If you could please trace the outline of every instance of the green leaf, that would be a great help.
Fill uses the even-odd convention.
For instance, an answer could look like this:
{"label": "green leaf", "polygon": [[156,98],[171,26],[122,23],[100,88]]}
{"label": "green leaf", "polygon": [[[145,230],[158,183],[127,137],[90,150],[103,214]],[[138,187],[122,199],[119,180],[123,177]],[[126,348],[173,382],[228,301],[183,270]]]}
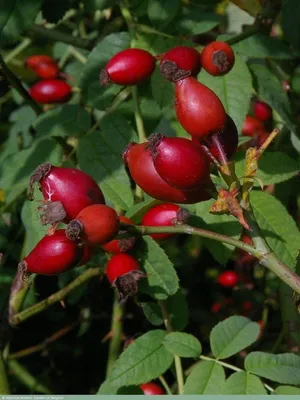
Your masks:
{"label": "green leaf", "polygon": [[282,88],[281,83],[275,75],[265,67],[261,65],[252,64],[250,67],[252,74],[254,78],[254,87],[258,94],[260,98],[271,106],[279,115],[282,119],[286,125],[291,131],[296,132],[296,127],[295,122],[291,114],[289,100],[287,95]]}
{"label": "green leaf", "polygon": [[10,114],[9,120],[13,123],[13,124],[10,130],[10,133],[25,134],[25,132],[28,136],[30,132],[30,129],[36,119],[36,115],[35,113],[30,106],[25,105],[18,108]]}
{"label": "green leaf", "polygon": [[60,136],[64,137],[71,136],[80,136],[86,133],[91,126],[91,118],[89,113],[83,108],[82,109],[79,105],[68,104],[52,109],[44,113],[36,119],[34,126],[39,136]]}
{"label": "green leaf", "polygon": [[285,384],[298,385],[300,384],[300,357],[294,354],[288,353],[275,355],[261,352],[252,352],[246,357],[245,362],[245,369],[249,372],[271,380],[277,382]]}
{"label": "green leaf", "polygon": [[183,10],[183,14],[181,18],[177,20],[176,26],[176,30],[178,34],[187,35],[195,35],[207,32],[213,29],[221,23],[223,19],[221,16],[214,13],[203,12],[203,10],[193,7],[188,7]]}
{"label": "green leaf", "polygon": [[141,290],[149,294],[156,299],[166,299],[167,297],[176,293],[178,289],[178,278],[175,269],[162,248],[150,237],[145,237],[139,242],[140,244],[137,250],[138,257],[142,259],[142,264],[146,273],[148,274],[148,278],[141,280],[139,286]]}
{"label": "green leaf", "polygon": [[281,386],[277,387],[274,394],[283,395],[300,395],[300,388],[295,387],[291,386]]}
{"label": "green leaf", "polygon": [[251,75],[245,62],[237,54],[234,66],[229,73],[221,77],[216,77],[209,75],[203,68],[198,77],[199,81],[207,86],[215,92],[221,100],[227,112],[233,119],[237,127],[238,131],[240,131],[249,107],[252,89],[252,80]]}
{"label": "green leaf", "polygon": [[[215,215],[209,213],[209,209],[212,204],[215,200],[208,200],[210,201],[203,202],[196,204],[196,215],[202,219],[201,222],[198,218],[195,222],[197,226],[212,230],[215,232],[222,234],[238,239],[241,235],[242,227],[235,218],[229,215]],[[234,249],[232,246],[211,240],[207,239],[203,239],[203,242],[217,262],[225,265],[227,262]]]}
{"label": "green leaf", "polygon": [[80,141],[77,151],[78,161],[81,168],[95,179],[100,186],[105,196],[115,205],[125,210],[133,205],[133,195],[130,185],[130,181],[124,166],[121,155],[123,151],[130,141],[136,141],[136,134],[125,118],[119,115],[110,115],[102,119],[100,126],[102,132],[92,132],[84,136]]}
{"label": "green leaf", "polygon": [[144,314],[147,319],[152,325],[159,326],[163,324],[164,322],[160,307],[157,303],[151,302],[146,302],[140,304],[143,310]]}
{"label": "green leaf", "polygon": [[97,108],[102,109],[110,105],[112,100],[122,88],[118,85],[111,85],[107,88],[100,87],[99,74],[101,70],[109,60],[113,56],[117,53],[129,47],[130,47],[130,35],[126,32],[120,32],[118,33],[114,33],[107,36],[100,42],[99,42],[89,54],[87,62],[83,67],[80,85],[82,92],[83,100],[90,105]]}
{"label": "green leaf", "polygon": [[163,344],[171,353],[180,357],[187,358],[198,357],[201,355],[202,349],[201,343],[199,341],[196,337],[190,334],[178,332],[172,332],[167,335],[164,340]]}
{"label": "green leaf", "polygon": [[0,166],[0,187],[6,192],[6,202],[10,203],[13,201],[27,188],[31,174],[33,173],[37,166],[47,161],[55,165],[60,165],[62,161],[62,149],[53,139],[45,139],[43,140],[38,140],[29,148],[7,157]]}
{"label": "green leaf", "polygon": [[268,243],[277,256],[291,268],[294,268],[299,249],[300,237],[300,233],[294,221],[284,206],[274,197],[267,193],[258,191],[252,191],[250,198],[254,214],[261,229]]}
{"label": "green leaf", "polygon": [[194,367],[191,373],[188,377],[185,384],[184,389],[184,394],[195,394],[216,395],[221,394],[223,390],[223,386],[225,383],[225,374],[224,370],[222,366],[214,362],[210,361],[202,361],[195,367]]}
{"label": "green leaf", "polygon": [[251,321],[247,318],[240,316],[232,316],[217,324],[212,330],[210,336],[210,341],[211,349],[215,357],[219,359],[225,359],[235,354],[249,346],[257,340],[260,330],[259,324]]}
{"label": "green leaf", "polygon": [[162,28],[168,25],[176,16],[180,8],[180,0],[148,0],[148,16],[153,25],[158,26],[156,27]]}
{"label": "green leaf", "polygon": [[138,385],[153,380],[162,374],[170,367],[173,362],[173,355],[162,345],[167,332],[160,330],[155,330],[148,332],[134,341],[119,357],[115,364],[111,375],[109,378],[109,383],[114,386],[117,387],[133,385]]}
{"label": "green leaf", "polygon": [[148,210],[156,205],[161,203],[160,201],[150,198],[143,201],[134,205],[127,210],[126,215],[129,218],[134,222],[138,224],[139,223],[141,222],[143,216]]}
{"label": "green leaf", "polygon": [[174,101],[174,89],[172,84],[163,77],[158,68],[157,67],[151,77],[151,84],[152,94],[154,98],[161,108],[163,109],[167,107],[172,106]]}
{"label": "green leaf", "polygon": [[10,1],[2,0],[0,5],[2,20],[0,20],[2,24],[0,30],[0,42],[16,39],[26,30],[33,24],[37,15],[41,8],[42,0],[14,0]]}
{"label": "green leaf", "polygon": [[[284,153],[278,152],[268,152],[263,154],[258,163],[259,168],[256,177],[262,181],[266,185],[274,184],[278,183],[283,182],[290,179],[296,175],[299,169],[298,163],[293,159]],[[243,177],[245,174],[244,166],[245,164],[245,156],[244,152],[242,152],[237,154],[237,157],[234,158],[238,160],[235,165],[236,167],[236,173],[238,177]],[[255,186],[260,186],[259,182],[255,181]]]}
{"label": "green leaf", "polygon": [[223,395],[266,395],[267,393],[266,389],[265,389],[263,384],[259,378],[244,371],[240,371],[242,372],[237,372],[231,375],[226,381],[223,390]]}
{"label": "green leaf", "polygon": [[300,28],[299,24],[300,14],[300,4],[298,0],[286,0],[283,2],[282,15],[282,26],[284,31],[285,37],[294,47],[300,49]]}

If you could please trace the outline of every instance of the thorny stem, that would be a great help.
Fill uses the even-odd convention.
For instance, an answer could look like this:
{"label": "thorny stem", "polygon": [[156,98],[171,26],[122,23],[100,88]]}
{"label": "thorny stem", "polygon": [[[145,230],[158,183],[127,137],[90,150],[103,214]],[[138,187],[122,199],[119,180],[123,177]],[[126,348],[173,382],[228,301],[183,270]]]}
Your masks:
{"label": "thorny stem", "polygon": [[35,112],[38,116],[39,115],[43,112],[43,110],[33,99],[29,94],[15,74],[9,69],[6,63],[1,55],[0,56],[0,69],[2,70],[3,74],[7,79],[12,86],[13,87],[17,90],[20,95],[31,107]]}
{"label": "thorny stem", "polygon": [[121,340],[123,328],[123,322],[124,306],[118,302],[118,295],[115,290],[114,298],[112,314],[111,325],[111,339],[109,345],[108,358],[106,372],[106,377],[110,377],[113,367],[113,366],[119,355],[121,346]]}
{"label": "thorny stem", "polygon": [[45,310],[52,305],[64,299],[72,290],[86,282],[92,278],[103,274],[103,270],[102,266],[97,268],[91,268],[87,270],[69,284],[62,289],[53,294],[47,298],[20,312],[13,316],[10,322],[12,326],[18,325],[29,318]]}
{"label": "thorny stem", "polygon": [[[180,357],[176,355],[174,355],[174,359],[176,374],[178,389],[178,394],[182,396],[184,389],[184,376]],[[172,332],[173,330],[169,316],[166,305],[165,301],[161,300],[159,303],[162,313],[164,321],[165,326],[168,332]]]}

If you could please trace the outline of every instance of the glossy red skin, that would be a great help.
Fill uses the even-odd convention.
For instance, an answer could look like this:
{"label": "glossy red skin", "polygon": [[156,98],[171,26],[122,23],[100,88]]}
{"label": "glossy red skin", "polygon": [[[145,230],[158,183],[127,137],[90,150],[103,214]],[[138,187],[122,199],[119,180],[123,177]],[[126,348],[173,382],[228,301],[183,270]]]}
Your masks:
{"label": "glossy red skin", "polygon": [[[210,135],[205,138],[202,142],[208,149],[213,156],[220,162],[222,161],[222,156],[221,158],[220,153],[222,148],[228,160],[235,154],[238,146],[238,132],[235,124],[231,117],[227,115],[227,119],[226,124],[223,130],[219,132]],[[198,138],[193,137],[192,140],[199,143]]]}
{"label": "glossy red skin", "polygon": [[26,66],[33,69],[42,63],[49,64],[56,64],[55,60],[51,57],[46,55],[34,55],[29,57],[28,57],[25,62]]}
{"label": "glossy red skin", "polygon": [[67,215],[64,221],[66,223],[73,219],[75,219],[81,210],[93,204],[105,204],[105,201],[102,192],[97,184],[89,175],[84,172],[74,168],[65,168],[52,166],[49,172],[40,182],[41,189],[45,200],[48,200],[53,202],[60,201],[65,209]]}
{"label": "glossy red skin", "polygon": [[168,184],[160,177],[155,168],[153,162],[150,152],[146,150],[147,143],[140,144],[133,144],[129,150],[128,150],[125,158],[131,175],[136,184],[146,193],[155,199],[163,201],[190,204],[196,203],[202,201],[208,200],[211,197],[201,188],[195,191],[184,191],[173,187]]}
{"label": "glossy red skin", "polygon": [[267,104],[263,102],[259,101],[256,101],[254,105],[254,113],[255,117],[262,121],[266,121],[272,118],[272,111],[271,107]]}
{"label": "glossy red skin", "polygon": [[140,385],[141,390],[143,391],[144,395],[164,395],[165,393],[163,389],[158,385],[152,382],[148,382],[150,383],[147,383]]}
{"label": "glossy red skin", "polygon": [[224,108],[219,98],[214,92],[204,85],[199,82],[193,77],[188,77],[175,83],[175,109],[178,120],[185,130],[191,135],[203,139],[209,134],[215,132],[220,131],[225,127],[227,116]]}
{"label": "glossy red skin", "polygon": [[34,71],[37,76],[43,79],[55,79],[59,74],[59,69],[57,65],[55,64],[51,64],[41,63],[35,67]]}
{"label": "glossy red skin", "polygon": [[129,272],[136,270],[140,270],[139,264],[135,258],[125,253],[121,253],[123,254],[117,254],[112,256],[112,258],[108,261],[106,269],[106,274],[108,279],[110,283],[114,283],[115,279]]}
{"label": "glossy red skin", "polygon": [[61,229],[54,232],[54,234],[50,236],[44,236],[38,243],[28,256],[23,259],[26,263],[28,272],[46,275],[56,275],[66,271],[76,266],[82,257],[83,253],[83,249],[79,247],[72,241],[67,238],[65,234],[65,230]]}
{"label": "glossy red skin", "polygon": [[[232,68],[234,64],[235,58],[233,50],[227,43],[223,42],[214,41],[205,46],[201,53],[201,63],[203,68],[210,74],[214,76],[218,76],[223,75],[229,72]],[[219,51],[223,52],[226,55],[228,64],[226,69],[220,69],[214,61],[214,55]]]}
{"label": "glossy red skin", "polygon": [[161,60],[161,65],[165,61],[172,61],[176,63],[178,67],[183,70],[190,71],[192,75],[197,75],[201,69],[200,56],[199,52],[195,49],[191,47],[183,46],[178,46],[171,49],[164,54]]}
{"label": "glossy red skin", "polygon": [[229,270],[227,271],[225,271],[219,275],[217,282],[218,280],[218,282],[221,286],[226,288],[230,288],[234,286],[238,283],[239,279],[238,276],[235,271]]}
{"label": "glossy red skin", "polygon": [[69,84],[62,80],[56,79],[45,80],[39,81],[32,86],[29,92],[32,98],[37,102],[43,104],[58,103],[62,103],[67,101],[70,97],[72,92],[72,88]]}
{"label": "glossy red skin", "polygon": [[155,58],[148,52],[144,50],[140,49],[136,49],[127,49],[118,53],[110,59],[110,60],[104,68],[107,72],[112,82],[116,84],[123,85],[134,85],[139,83],[149,77],[153,72],[155,68]]}
{"label": "glossy red skin", "polygon": [[244,136],[248,136],[251,137],[257,135],[258,133],[259,132],[264,129],[263,123],[259,120],[254,117],[247,115],[245,119],[244,123],[242,127],[242,133]]}
{"label": "glossy red skin", "polygon": [[[144,215],[142,219],[142,225],[149,226],[171,226],[175,225],[173,221],[177,218],[177,212],[181,209],[178,205],[170,203],[164,203],[155,206],[148,210]],[[158,241],[165,240],[175,235],[174,234],[166,233],[160,234],[152,234],[150,235],[153,239]]]}
{"label": "glossy red skin", "polygon": [[[114,254],[119,254],[125,252],[122,248],[121,243],[122,245],[122,240],[120,239],[115,239],[111,241],[103,245],[102,244],[102,249],[106,251],[107,252]],[[119,216],[119,218],[120,222],[132,225],[134,225],[134,223],[128,218],[124,216]],[[135,241],[132,242],[132,246],[131,249],[134,245],[135,243]],[[128,248],[127,247],[126,252],[130,250],[130,248]]]}
{"label": "glossy red skin", "polygon": [[102,245],[113,239],[117,234],[119,230],[120,224],[119,218],[115,210],[108,206],[101,204],[94,204],[85,208],[77,215],[76,220],[81,222],[83,226],[83,240],[87,243],[91,245]]}
{"label": "glossy red skin", "polygon": [[154,151],[152,152],[153,162],[156,170],[160,176],[164,180],[170,185],[178,189],[185,190],[195,190],[210,180],[210,164],[208,159],[201,147],[196,145],[190,139],[175,137],[164,137],[155,147]]}

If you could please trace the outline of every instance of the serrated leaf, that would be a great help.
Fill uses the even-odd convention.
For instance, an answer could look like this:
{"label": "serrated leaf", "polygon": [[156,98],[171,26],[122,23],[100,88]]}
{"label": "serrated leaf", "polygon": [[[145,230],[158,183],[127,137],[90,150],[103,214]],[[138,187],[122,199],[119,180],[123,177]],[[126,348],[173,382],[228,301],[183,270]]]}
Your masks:
{"label": "serrated leaf", "polygon": [[[210,214],[209,210],[214,201],[213,199],[208,201],[196,204],[196,215],[200,217],[203,221],[197,222],[197,226],[212,230],[215,232],[223,234],[237,239],[241,236],[242,227],[234,217],[230,215],[218,215]],[[203,242],[210,252],[217,262],[225,265],[234,249],[232,246],[218,242],[204,239]]]}
{"label": "serrated leaf", "polygon": [[162,109],[172,106],[174,101],[174,90],[173,85],[162,76],[158,68],[157,67],[151,77],[151,84],[152,94],[154,98],[158,104]]}
{"label": "serrated leaf", "polygon": [[288,353],[275,355],[262,352],[252,352],[246,357],[245,362],[245,369],[249,372],[271,380],[277,382],[285,384],[298,385],[300,384],[300,357],[294,354]]}
{"label": "serrated leaf", "polygon": [[202,349],[201,343],[199,341],[196,337],[190,334],[179,332],[173,332],[168,334],[165,338],[163,342],[164,346],[173,354],[185,358],[198,357],[201,355]]}
{"label": "serrated leaf", "polygon": [[141,290],[149,294],[153,297],[160,300],[165,299],[169,296],[175,294],[179,288],[177,275],[175,269],[162,248],[150,237],[145,237],[140,241],[140,245],[137,252],[139,259],[142,259],[142,264],[146,273],[148,274],[148,278],[141,280],[139,286]]}
{"label": "serrated leaf", "polygon": [[251,97],[252,87],[252,80],[251,75],[245,62],[236,54],[234,67],[232,69],[229,73],[221,77],[216,77],[209,75],[203,68],[198,77],[199,81],[207,86],[215,92],[221,100],[226,110],[227,114],[229,114],[236,124],[238,131],[240,131],[242,127],[246,114],[247,114]]}
{"label": "serrated leaf", "polygon": [[41,8],[42,0],[26,0],[25,2],[22,0],[13,0],[8,2],[4,0],[2,0],[0,9],[3,20],[0,20],[3,24],[0,29],[0,42],[17,39],[21,34],[33,24],[37,15]]}
{"label": "serrated leaf", "polygon": [[300,395],[300,388],[295,387],[291,386],[281,386],[277,387],[274,394],[281,395]]}
{"label": "serrated leaf", "polygon": [[121,155],[123,151],[130,141],[136,141],[136,134],[124,117],[117,115],[111,115],[104,118],[101,122],[101,132],[93,132],[86,135],[81,139],[77,151],[78,161],[81,168],[92,176],[100,186],[105,196],[115,205],[125,210],[133,205],[133,195],[130,185],[130,181],[124,166]]}
{"label": "serrated leaf", "polygon": [[141,222],[143,216],[148,210],[156,205],[162,203],[158,200],[155,200],[151,198],[150,198],[143,201],[134,205],[127,210],[126,215],[129,218],[134,222],[137,223],[137,224]]}
{"label": "serrated leaf", "polygon": [[89,113],[83,108],[78,105],[67,104],[50,110],[44,113],[36,119],[34,126],[39,136],[59,136],[63,137],[70,136],[80,136],[86,133],[91,126],[91,118]]}
{"label": "serrated leaf", "polygon": [[214,395],[221,394],[225,383],[225,374],[224,370],[222,366],[214,362],[210,361],[201,361],[192,371],[188,377],[184,386],[184,394],[197,394]]}
{"label": "serrated leaf", "polygon": [[175,18],[180,8],[180,0],[148,0],[148,16],[153,25],[157,26],[161,28],[165,27]]}
{"label": "serrated leaf", "polygon": [[33,173],[37,166],[47,161],[55,165],[60,165],[62,161],[62,149],[53,139],[45,139],[43,140],[38,140],[29,148],[7,157],[0,166],[0,187],[6,192],[6,202],[9,203],[13,201],[27,188],[29,181],[29,176]]}
{"label": "serrated leaf", "polygon": [[255,376],[244,371],[240,371],[233,374],[226,380],[223,390],[222,395],[262,395],[268,394],[263,384],[259,378]]}
{"label": "serrated leaf", "polygon": [[277,256],[292,269],[294,268],[299,249],[300,237],[300,233],[294,221],[286,209],[276,198],[265,192],[252,191],[250,197],[250,201],[252,205],[253,211],[259,225],[268,243]]}
{"label": "serrated leaf", "polygon": [[94,107],[102,109],[108,106],[120,90],[122,88],[118,85],[111,85],[107,88],[100,87],[99,74],[101,70],[109,60],[113,56],[117,53],[129,47],[130,47],[130,36],[128,32],[120,32],[118,33],[114,33],[107,36],[95,46],[93,50],[89,53],[87,62],[84,66],[81,77],[80,86],[82,90],[82,96],[85,102]]}
{"label": "serrated leaf", "polygon": [[281,83],[275,75],[265,67],[262,65],[251,64],[250,69],[254,78],[254,86],[260,98],[271,106],[279,115],[283,121],[286,125],[291,131],[296,132],[296,127],[295,122],[291,114],[290,105],[289,100],[287,95],[282,88]]}
{"label": "serrated leaf", "polygon": [[260,330],[259,324],[251,321],[247,318],[240,316],[232,316],[217,324],[212,330],[210,336],[210,341],[211,349],[215,357],[219,359],[225,359],[235,354],[249,346],[257,340]]}
{"label": "serrated leaf", "polygon": [[[256,177],[264,183],[264,185],[268,185],[283,182],[290,179],[295,176],[299,169],[299,167],[296,161],[284,153],[280,152],[267,152],[259,159],[258,164],[258,169]],[[235,165],[236,173],[238,177],[242,177],[245,175],[244,166],[245,162],[244,160],[245,156],[244,153],[239,153],[235,158],[237,161]],[[259,181],[254,182],[255,186],[259,186],[260,185]]]}
{"label": "serrated leaf", "polygon": [[300,11],[300,5],[299,1],[295,0],[286,0],[283,2],[282,15],[282,26],[284,31],[285,37],[294,47],[300,49],[300,29],[299,25]]}
{"label": "serrated leaf", "polygon": [[164,373],[171,365],[173,361],[173,356],[163,345],[163,341],[167,332],[162,330],[153,330],[155,331],[150,331],[137,339],[121,354],[115,364],[111,375],[109,378],[109,383],[115,387],[134,385],[138,385],[152,380]]}

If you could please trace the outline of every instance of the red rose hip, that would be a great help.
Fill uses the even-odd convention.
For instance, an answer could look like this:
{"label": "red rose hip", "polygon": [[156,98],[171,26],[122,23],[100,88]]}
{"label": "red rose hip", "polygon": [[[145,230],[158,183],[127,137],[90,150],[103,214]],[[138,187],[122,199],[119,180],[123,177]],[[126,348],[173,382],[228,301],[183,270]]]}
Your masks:
{"label": "red rose hip", "polygon": [[214,76],[218,76],[223,75],[229,72],[232,68],[234,64],[235,59],[233,50],[230,45],[224,42],[215,41],[205,46],[201,53],[201,63],[204,69],[210,74]]}
{"label": "red rose hip", "polygon": [[138,280],[146,276],[140,269],[138,262],[135,258],[125,253],[120,254],[112,255],[112,258],[108,261],[106,269],[106,274],[109,281],[118,291],[120,301],[121,300],[126,300],[127,297],[136,295],[138,291],[138,286],[137,284]]}
{"label": "red rose hip", "polygon": [[[144,215],[142,219],[142,225],[147,226],[172,226],[178,224],[183,223],[187,220],[189,215],[187,210],[182,209],[178,205],[170,203],[164,203],[153,207],[147,211]],[[161,233],[159,234],[149,234],[153,239],[158,241],[167,239],[175,235],[171,233]]]}
{"label": "red rose hip", "polygon": [[105,202],[102,192],[97,184],[89,175],[84,172],[74,168],[55,167],[48,163],[44,163],[37,168],[30,179],[30,196],[32,200],[33,188],[33,183],[38,182],[47,205],[43,206],[44,211],[44,222],[51,224],[61,221],[68,222],[76,217],[81,210],[92,204],[104,204]]}
{"label": "red rose hip", "polygon": [[72,89],[70,85],[63,80],[55,79],[46,80],[40,81],[34,84],[29,91],[32,98],[37,102],[42,104],[61,103],[67,102],[72,93]]}
{"label": "red rose hip", "polygon": [[175,109],[178,120],[185,130],[191,135],[202,139],[211,133],[220,131],[225,128],[226,120],[226,113],[221,101],[215,93],[207,87],[199,82],[193,77],[188,77],[175,83]]}
{"label": "red rose hip", "polygon": [[261,101],[256,101],[254,104],[254,113],[255,117],[259,119],[261,121],[266,121],[272,118],[272,111],[271,107],[267,104]]}
{"label": "red rose hip", "polygon": [[27,58],[27,59],[25,63],[27,67],[33,70],[37,76],[43,79],[52,79],[56,78],[59,74],[59,69],[54,59],[48,56],[42,55],[37,55]]}
{"label": "red rose hip", "polygon": [[[128,252],[130,250],[134,247],[136,241],[136,237],[133,236],[131,237],[120,239],[115,239],[101,246],[104,251],[114,254],[119,254],[124,252]],[[124,216],[120,216],[119,218],[120,222],[132,225],[134,224],[130,219]],[[120,233],[122,232],[120,229]]]}
{"label": "red rose hip", "polygon": [[148,52],[144,50],[132,48],[133,49],[127,49],[118,53],[110,59],[100,74],[100,82],[104,87],[110,83],[113,83],[121,85],[136,85],[150,76],[153,72],[155,68],[155,58]]}
{"label": "red rose hip", "polygon": [[221,286],[225,288],[230,288],[234,286],[238,283],[239,279],[237,274],[235,271],[229,270],[227,271],[225,271],[219,275],[218,280],[217,280],[220,285]]}
{"label": "red rose hip", "polygon": [[119,230],[119,226],[120,224],[118,215],[111,207],[101,204],[95,204],[87,207],[80,211],[76,218],[69,223],[66,230],[66,234],[71,240],[78,241],[83,240],[86,244],[93,245],[102,245],[111,240],[116,236]]}
{"label": "red rose hip", "polygon": [[208,158],[200,146],[185,138],[173,137],[166,137],[161,134],[158,133],[150,135],[149,139],[148,149],[152,156],[155,168],[158,173],[167,183],[176,188],[184,190],[195,190],[210,180],[210,166]]}
{"label": "red rose hip", "polygon": [[262,122],[254,117],[247,115],[245,119],[244,123],[242,127],[242,133],[244,136],[248,136],[251,137],[257,135],[259,132],[260,131],[264,129],[264,126]]}
{"label": "red rose hip", "polygon": [[144,395],[164,395],[165,393],[163,389],[158,385],[152,382],[150,382],[140,385],[141,390],[143,391]]}
{"label": "red rose hip", "polygon": [[28,68],[35,69],[38,65],[42,63],[47,64],[56,64],[55,60],[51,57],[46,55],[34,55],[29,57],[28,57],[25,62],[25,64]]}
{"label": "red rose hip", "polygon": [[83,248],[77,246],[74,242],[67,238],[65,230],[61,229],[54,232],[54,234],[50,236],[44,236],[30,253],[21,263],[23,263],[25,268],[24,269],[31,273],[35,273],[45,275],[55,275],[66,271],[78,265],[83,255]]}
{"label": "red rose hip", "polygon": [[194,76],[198,74],[201,68],[200,60],[200,56],[199,52],[195,49],[191,47],[183,46],[178,46],[171,49],[164,54],[161,60],[160,67],[161,72],[164,77],[169,80],[173,82],[184,78],[190,75]]}

